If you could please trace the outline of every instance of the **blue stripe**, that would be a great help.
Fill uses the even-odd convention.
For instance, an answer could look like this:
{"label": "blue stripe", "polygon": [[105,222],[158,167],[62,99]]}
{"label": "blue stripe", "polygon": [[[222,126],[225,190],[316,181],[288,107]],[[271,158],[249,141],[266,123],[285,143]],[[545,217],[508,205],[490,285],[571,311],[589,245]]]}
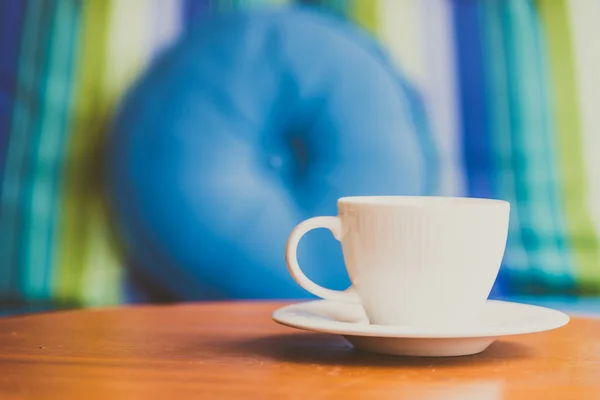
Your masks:
{"label": "blue stripe", "polygon": [[183,15],[184,26],[190,26],[194,20],[206,14],[210,10],[211,6],[211,0],[184,0],[184,6],[182,7]]}
{"label": "blue stripe", "polygon": [[[6,0],[0,2],[0,53],[2,57],[0,64],[0,183],[4,181],[4,174],[14,105],[19,61],[19,55],[25,10],[25,4],[20,0]],[[11,293],[16,285],[16,266],[12,263],[0,263],[0,299],[12,297]],[[3,185],[0,184],[0,198],[4,203],[3,190]],[[0,221],[4,219],[1,213],[6,209],[0,203]],[[0,251],[9,249],[0,247]],[[8,239],[3,236],[3,241]],[[1,254],[0,259],[4,259]]]}
{"label": "blue stripe", "polygon": [[[3,178],[11,123],[11,119],[14,102],[16,87],[16,79],[18,71],[18,60],[22,29],[25,11],[25,3],[20,0],[5,0],[0,2],[0,53],[2,57],[2,62],[0,62],[0,183]],[[0,277],[2,277],[2,269],[5,269],[9,266],[0,266]],[[2,198],[2,185],[0,185],[0,198]],[[4,280],[0,278],[0,284]]]}
{"label": "blue stripe", "polygon": [[468,195],[478,197],[493,197],[492,184],[490,174],[493,168],[491,157],[486,100],[482,37],[482,32],[480,26],[479,1],[452,0],[455,42],[457,51],[457,68],[460,91],[460,114],[463,130],[462,145],[465,168],[467,175],[467,187]]}

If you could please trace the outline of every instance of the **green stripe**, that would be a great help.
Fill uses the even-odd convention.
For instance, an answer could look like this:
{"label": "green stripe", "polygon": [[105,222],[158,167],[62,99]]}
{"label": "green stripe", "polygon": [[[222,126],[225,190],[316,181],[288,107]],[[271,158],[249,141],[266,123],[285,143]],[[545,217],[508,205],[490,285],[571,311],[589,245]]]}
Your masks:
{"label": "green stripe", "polygon": [[377,36],[378,30],[378,14],[379,0],[351,0],[350,13],[350,17],[359,25],[364,28],[372,34]]}
{"label": "green stripe", "polygon": [[553,112],[557,129],[558,149],[562,174],[564,203],[569,244],[573,250],[577,269],[577,280],[581,293],[596,292],[600,287],[598,264],[598,248],[597,235],[591,223],[591,216],[587,207],[587,196],[581,147],[581,134],[573,66],[573,52],[571,46],[571,33],[568,27],[565,0],[537,1],[549,45],[550,68],[554,97]]}
{"label": "green stripe", "polygon": [[89,233],[88,224],[92,214],[92,206],[98,177],[92,174],[95,153],[92,149],[97,148],[94,132],[103,124],[104,110],[102,103],[102,84],[104,80],[104,72],[106,48],[106,33],[109,17],[110,1],[100,0],[91,0],[83,2],[81,36],[74,82],[75,93],[71,140],[66,157],[67,162],[64,169],[64,186],[62,187],[61,208],[62,217],[59,236],[58,272],[54,277],[58,298],[66,302],[81,302],[82,273],[86,265],[89,246]]}
{"label": "green stripe", "polygon": [[71,102],[71,78],[73,46],[78,36],[76,32],[78,3],[74,2],[58,1],[56,5],[49,40],[49,61],[47,69],[41,75],[43,79],[40,114],[36,121],[30,157],[31,163],[30,171],[32,175],[25,199],[29,216],[24,227],[25,247],[23,256],[24,288],[26,297],[30,299],[50,299],[50,275],[55,264],[53,247],[54,225],[56,221],[57,170],[62,164],[66,125],[65,117]]}
{"label": "green stripe", "polygon": [[[531,153],[539,157],[531,157],[538,164],[531,175],[531,182],[527,184],[530,192],[538,192],[536,200],[531,203],[532,212],[537,213],[537,220],[532,224],[532,229],[536,229],[543,236],[541,240],[552,250],[540,258],[538,264],[540,272],[546,277],[546,293],[555,291],[565,293],[572,290],[574,285],[574,276],[572,269],[574,259],[567,238],[567,225],[564,212],[563,185],[561,179],[557,136],[553,118],[551,81],[547,49],[547,43],[544,36],[543,28],[537,15],[533,1],[527,1],[527,8],[528,20],[523,22],[532,27],[530,34],[535,45],[531,52],[523,52],[522,61],[529,69],[532,80],[536,85],[538,108],[534,114],[540,126],[537,132],[537,140],[527,131],[523,131],[523,136],[529,139],[528,144]],[[545,230],[543,221],[550,221]],[[529,62],[533,55],[533,62]]]}
{"label": "green stripe", "polygon": [[[105,54],[110,63],[103,75],[102,95],[97,106],[102,116],[107,116],[112,112],[115,105],[149,59],[151,46],[147,33],[153,23],[152,11],[148,2],[113,3],[110,13]],[[102,201],[102,195],[99,184],[93,188],[93,198],[88,205],[90,214],[87,225],[89,237],[86,262],[82,278],[79,297],[87,304],[94,305],[118,302],[121,297],[121,264],[114,243],[110,241],[107,212]],[[98,121],[98,129],[89,132],[92,143],[101,144],[105,133],[105,121]],[[102,162],[95,162],[90,165],[93,181],[100,181],[103,169]],[[123,15],[137,15],[135,22],[123,17]],[[97,146],[89,150],[96,152]],[[101,161],[99,157],[94,157],[95,161]]]}

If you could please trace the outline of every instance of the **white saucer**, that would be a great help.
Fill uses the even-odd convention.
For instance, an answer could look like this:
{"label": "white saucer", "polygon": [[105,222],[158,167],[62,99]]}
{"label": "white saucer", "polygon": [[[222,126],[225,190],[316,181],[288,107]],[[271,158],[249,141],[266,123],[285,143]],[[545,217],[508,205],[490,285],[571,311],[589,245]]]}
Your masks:
{"label": "white saucer", "polygon": [[385,354],[412,356],[459,356],[480,353],[493,343],[498,337],[533,333],[556,329],[569,323],[569,316],[556,310],[525,304],[488,300],[479,318],[468,326],[459,326],[441,329],[429,329],[406,326],[392,326],[370,325],[361,305],[318,300],[286,306],[275,311],[272,316],[277,323],[295,328],[318,332],[343,335],[355,348]]}

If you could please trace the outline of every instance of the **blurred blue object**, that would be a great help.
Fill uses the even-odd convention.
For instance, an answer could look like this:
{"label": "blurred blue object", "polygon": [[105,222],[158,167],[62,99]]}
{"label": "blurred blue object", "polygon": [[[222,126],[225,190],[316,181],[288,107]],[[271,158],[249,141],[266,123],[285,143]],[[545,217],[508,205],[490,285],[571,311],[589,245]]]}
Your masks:
{"label": "blurred blue object", "polygon": [[510,296],[501,298],[503,300],[535,305],[560,310],[574,316],[589,316],[596,317],[600,316],[600,298],[596,297],[574,296]]}
{"label": "blurred blue object", "polygon": [[[202,21],[153,65],[127,96],[114,123],[109,145],[109,188],[117,226],[127,248],[131,300],[187,300],[235,298],[297,298],[310,297],[289,277],[284,260],[284,247],[288,235],[297,222],[315,215],[336,215],[336,198],[348,195],[420,195],[432,192],[435,156],[419,98],[372,39],[352,25],[304,8],[223,15]],[[311,278],[327,287],[341,289],[349,285],[338,243],[326,232],[311,233],[299,248],[299,260]]]}

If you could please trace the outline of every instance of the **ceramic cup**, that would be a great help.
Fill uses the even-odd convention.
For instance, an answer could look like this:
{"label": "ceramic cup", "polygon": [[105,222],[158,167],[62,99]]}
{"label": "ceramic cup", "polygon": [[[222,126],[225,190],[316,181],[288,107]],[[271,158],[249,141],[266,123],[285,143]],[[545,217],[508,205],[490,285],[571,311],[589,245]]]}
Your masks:
{"label": "ceramic cup", "polygon": [[[327,216],[311,218],[300,223],[289,236],[286,251],[286,259],[289,271],[298,284],[313,294],[326,300],[361,303],[371,323],[382,325],[401,325],[434,327],[470,323],[485,303],[497,276],[505,249],[508,231],[510,206],[508,202],[489,199],[433,197],[368,196],[342,198],[338,200],[338,216]],[[328,228],[341,243],[345,263],[352,285],[352,290],[338,291],[325,288],[308,279],[302,271],[297,260],[297,246],[303,235],[316,228]]]}

